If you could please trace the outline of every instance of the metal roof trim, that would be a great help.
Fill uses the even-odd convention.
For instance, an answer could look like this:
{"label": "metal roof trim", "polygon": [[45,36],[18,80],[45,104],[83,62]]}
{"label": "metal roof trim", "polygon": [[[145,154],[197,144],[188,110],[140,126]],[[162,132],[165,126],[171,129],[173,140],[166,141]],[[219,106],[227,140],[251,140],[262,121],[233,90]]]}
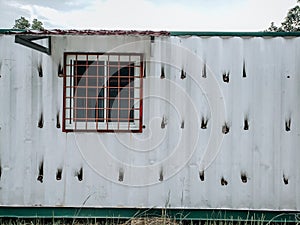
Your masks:
{"label": "metal roof trim", "polygon": [[24,29],[23,29],[0,29],[0,34],[8,34],[12,32],[16,33],[20,32],[18,33],[23,32],[27,31]]}
{"label": "metal roof trim", "polygon": [[172,36],[226,36],[231,37],[235,36],[244,37],[250,36],[248,37],[271,37],[290,36],[296,36],[294,37],[300,36],[300,32],[264,32],[266,31],[258,32],[226,32],[212,31],[206,32],[186,31],[173,31],[169,33]]}

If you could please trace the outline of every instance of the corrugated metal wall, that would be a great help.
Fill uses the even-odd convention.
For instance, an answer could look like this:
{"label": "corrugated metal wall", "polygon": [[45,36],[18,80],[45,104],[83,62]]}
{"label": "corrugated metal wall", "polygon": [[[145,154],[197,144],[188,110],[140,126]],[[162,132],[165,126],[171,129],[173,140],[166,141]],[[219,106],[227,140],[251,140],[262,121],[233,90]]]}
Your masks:
{"label": "corrugated metal wall", "polygon": [[[52,37],[52,55],[48,56],[15,43],[13,35],[1,35],[0,40],[0,159],[1,167],[0,190],[0,205],[9,205],[31,206],[35,205],[55,206],[144,207],[263,209],[281,209],[300,210],[300,169],[298,161],[300,157],[300,117],[299,113],[300,105],[300,38],[221,37],[156,37],[153,43],[148,36],[93,36],[69,35]],[[146,73],[144,84],[143,133],[62,133],[63,79],[58,76],[58,66],[63,64],[63,52],[130,52],[143,53],[145,57]],[[78,179],[78,173],[82,168],[83,180]],[[58,171],[62,171],[61,179],[56,179]],[[123,181],[119,181],[120,172],[124,176]],[[165,127],[160,126],[164,117]],[[39,176],[42,169],[43,180]],[[161,77],[162,70],[166,77]]]}

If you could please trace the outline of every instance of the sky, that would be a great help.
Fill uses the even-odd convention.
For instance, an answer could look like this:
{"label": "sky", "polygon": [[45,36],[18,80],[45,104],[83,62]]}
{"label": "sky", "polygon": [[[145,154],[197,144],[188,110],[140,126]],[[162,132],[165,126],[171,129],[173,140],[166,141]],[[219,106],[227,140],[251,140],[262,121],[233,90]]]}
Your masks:
{"label": "sky", "polygon": [[151,30],[182,31],[262,31],[268,28],[273,21],[277,26],[283,21],[289,9],[296,5],[297,0],[71,0],[0,0],[0,28],[12,28],[14,24],[15,20],[23,16],[31,21],[35,18],[43,22],[45,29],[93,29],[126,30]]}

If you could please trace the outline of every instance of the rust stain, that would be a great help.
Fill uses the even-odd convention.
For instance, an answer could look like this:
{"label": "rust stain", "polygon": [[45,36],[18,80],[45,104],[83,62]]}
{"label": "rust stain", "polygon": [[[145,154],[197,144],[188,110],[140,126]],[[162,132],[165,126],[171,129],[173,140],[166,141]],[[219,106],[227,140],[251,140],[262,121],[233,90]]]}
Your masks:
{"label": "rust stain", "polygon": [[54,29],[53,30],[49,30],[37,31],[33,30],[19,31],[9,31],[5,34],[20,34],[49,35],[141,35],[160,36],[170,36],[170,32],[166,31],[153,31],[147,30],[143,31],[133,30],[78,30],[72,29],[68,30]]}

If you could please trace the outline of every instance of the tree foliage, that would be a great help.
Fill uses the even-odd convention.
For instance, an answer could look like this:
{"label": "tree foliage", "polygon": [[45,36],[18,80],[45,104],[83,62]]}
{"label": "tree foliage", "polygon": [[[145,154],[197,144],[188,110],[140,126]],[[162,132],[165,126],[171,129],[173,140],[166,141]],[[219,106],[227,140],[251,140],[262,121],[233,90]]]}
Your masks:
{"label": "tree foliage", "polygon": [[288,11],[287,15],[284,20],[281,24],[282,25],[278,27],[272,22],[270,26],[267,30],[267,31],[278,32],[295,32],[300,31],[300,4],[299,6],[300,0],[297,1],[298,4],[294,7]]}
{"label": "tree foliage", "polygon": [[[281,24],[282,25],[278,27],[273,23],[275,22],[271,22],[271,24],[267,31],[276,32],[295,32],[300,31],[300,6],[296,4],[296,6],[289,10],[284,20]],[[296,0],[299,5],[300,1],[300,0]]]}
{"label": "tree foliage", "polygon": [[13,29],[27,29],[40,30],[44,30],[43,23],[40,21],[36,19],[33,19],[32,24],[30,24],[30,22],[24,17],[20,17],[19,19],[15,20],[15,26],[14,24]]}
{"label": "tree foliage", "polygon": [[31,27],[31,29],[36,30],[44,30],[43,23],[40,21],[36,19],[33,19]]}
{"label": "tree foliage", "polygon": [[20,17],[19,19],[15,20],[15,24],[13,28],[16,29],[28,29],[30,28],[30,24],[28,20],[24,17]]}

